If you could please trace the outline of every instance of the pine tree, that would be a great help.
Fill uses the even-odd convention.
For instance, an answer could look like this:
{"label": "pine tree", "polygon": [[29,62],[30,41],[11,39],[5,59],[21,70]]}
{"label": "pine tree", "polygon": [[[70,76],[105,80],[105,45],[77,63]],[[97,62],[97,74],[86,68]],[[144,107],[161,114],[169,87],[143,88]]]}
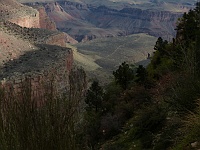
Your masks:
{"label": "pine tree", "polygon": [[113,74],[115,78],[116,83],[120,85],[124,90],[128,88],[128,84],[134,79],[134,70],[125,62],[123,62],[116,71],[113,72]]}
{"label": "pine tree", "polygon": [[92,85],[91,86],[87,92],[86,98],[85,101],[87,105],[88,103],[88,107],[90,110],[95,109],[96,112],[98,112],[102,106],[103,94],[103,89],[100,85],[99,87],[99,82],[97,81],[93,81]]}
{"label": "pine tree", "polygon": [[136,74],[136,78],[137,76],[136,82],[140,84],[146,84],[144,83],[148,80],[147,79],[148,74],[145,68],[141,65],[139,65],[139,67],[137,69]]}

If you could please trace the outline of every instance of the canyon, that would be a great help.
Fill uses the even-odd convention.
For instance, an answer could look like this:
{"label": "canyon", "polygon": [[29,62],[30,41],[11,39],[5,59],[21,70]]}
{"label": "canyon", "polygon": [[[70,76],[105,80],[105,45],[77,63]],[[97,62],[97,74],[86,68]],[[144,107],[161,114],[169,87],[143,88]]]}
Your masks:
{"label": "canyon", "polygon": [[[193,6],[190,4],[185,4],[177,2],[172,3],[164,2],[152,2],[139,4],[130,4],[126,2],[113,2],[105,0],[103,1],[89,1],[85,0],[73,1],[60,1],[50,2],[38,1],[36,2],[25,0],[25,4],[32,7],[39,6],[43,6],[47,14],[55,23],[58,30],[68,34],[80,43],[73,45],[77,51],[74,51],[76,61],[88,71],[94,77],[101,79],[110,78],[112,71],[117,69],[117,67],[124,61],[133,64],[140,64],[145,66],[151,61],[147,58],[148,54],[153,54],[153,48],[157,38],[160,37],[170,41],[176,34],[175,28],[179,17],[181,17],[183,13],[188,11]],[[76,55],[78,51],[79,55]]]}
{"label": "canyon", "polygon": [[[72,43],[74,44],[78,42],[72,38],[67,34],[57,30],[55,24],[50,19],[42,7],[37,7],[37,9],[27,6],[21,4],[13,0],[6,1],[0,1],[1,14],[0,17],[0,73],[1,87],[7,90],[14,90],[14,92],[20,91],[23,85],[28,79],[30,82],[31,88],[34,92],[32,94],[36,96],[42,86],[43,83],[49,83],[51,78],[54,78],[55,87],[63,91],[64,89],[69,88],[69,81],[68,77],[71,72],[71,70],[75,71],[74,65],[73,53],[71,49],[66,47],[66,43]],[[79,78],[83,81],[85,80],[83,75]],[[77,70],[77,74],[82,71]]]}
{"label": "canyon", "polygon": [[[148,53],[152,53],[153,45],[147,45],[147,41],[141,44],[141,39],[148,41],[155,42],[156,38],[160,36],[168,40],[172,39],[175,35],[175,30],[177,19],[185,12],[193,7],[191,3],[177,2],[178,3],[164,2],[145,1],[140,3],[136,0],[132,3],[127,1],[120,1],[116,2],[108,0],[100,1],[90,1],[86,0],[72,1],[55,1],[29,0],[8,0],[6,1],[0,0],[0,44],[0,51],[1,79],[3,83],[9,79],[9,82],[15,75],[19,77],[27,73],[33,72],[33,75],[38,74],[37,72],[48,72],[54,68],[57,64],[65,64],[65,69],[68,75],[74,63],[73,51],[76,61],[80,64],[90,64],[85,60],[90,61],[94,72],[98,68],[103,68],[110,65],[109,69],[114,69],[110,66],[117,66],[120,59],[120,62],[132,58],[131,63],[145,60]],[[100,39],[105,38],[109,40],[104,43],[97,43],[101,45],[117,40],[118,37],[126,38],[129,42],[128,43],[140,41],[140,46],[128,44],[126,44],[133,47],[124,47],[123,43],[117,46],[124,48],[122,50],[118,48],[107,50],[108,52],[102,50],[97,53],[89,48],[92,46],[90,44],[86,50],[81,48],[85,46],[76,43],[80,42],[85,42],[96,39]],[[106,56],[109,53],[116,58],[104,56],[104,51]],[[121,60],[123,52],[127,59]],[[44,62],[41,62],[42,58],[48,59]],[[124,49],[128,49],[128,51],[120,52]],[[141,48],[146,50],[139,52]],[[61,59],[65,63],[60,63]],[[84,67],[89,70],[87,65]]]}
{"label": "canyon", "polygon": [[[182,16],[183,12],[187,12],[192,6],[179,4],[174,3],[174,7],[172,12],[172,3],[161,3],[157,4],[157,8],[163,7],[163,10],[153,8],[148,8],[144,9],[143,6],[136,5],[115,3],[112,6],[104,2],[99,2],[100,4],[92,3],[92,4],[86,1],[77,2],[67,1],[59,1],[55,2],[50,2],[25,3],[31,5],[43,5],[48,15],[56,24],[58,30],[62,31],[67,33],[75,39],[80,42],[91,40],[97,38],[114,37],[119,36],[123,36],[140,33],[147,33],[150,35],[157,37],[162,37],[165,39],[170,39],[175,36],[175,29],[178,18]],[[168,6],[170,8],[164,8]]]}

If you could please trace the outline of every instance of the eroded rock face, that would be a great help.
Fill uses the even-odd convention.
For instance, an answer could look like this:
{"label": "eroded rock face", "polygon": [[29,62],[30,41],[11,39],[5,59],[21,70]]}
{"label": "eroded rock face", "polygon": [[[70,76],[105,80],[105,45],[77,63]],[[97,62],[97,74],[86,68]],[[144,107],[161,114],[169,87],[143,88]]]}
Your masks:
{"label": "eroded rock face", "polygon": [[48,17],[45,11],[45,8],[44,7],[40,7],[36,9],[39,11],[39,18],[40,28],[51,30],[57,30],[56,27],[55,23]]}
{"label": "eroded rock face", "polygon": [[[45,95],[44,90],[48,90],[43,86],[50,84],[54,84],[55,92],[62,92],[66,90],[69,85],[68,77],[73,67],[73,54],[70,49],[62,48],[58,46],[42,45],[37,45],[39,49],[38,51],[30,51],[21,56],[17,59],[14,59],[4,64],[4,68],[1,68],[3,72],[0,75],[0,87],[3,87],[8,92],[11,88],[15,92],[20,93],[23,88],[31,88],[32,93],[31,93],[34,98],[38,97],[41,103],[41,98]],[[23,87],[24,85],[28,85],[28,87]],[[29,84],[30,81],[30,86]]]}
{"label": "eroded rock face", "polygon": [[17,18],[9,19],[9,21],[18,25],[22,27],[33,28],[40,28],[39,13],[37,12],[38,13],[31,15],[33,16],[26,16]]}
{"label": "eroded rock face", "polygon": [[[177,20],[182,14],[178,13],[174,13],[165,11],[147,10],[143,10],[134,8],[125,8],[119,11],[114,10],[104,7],[100,7],[96,8],[92,8],[93,16],[91,13],[89,18],[88,16],[88,21],[91,22],[96,19],[95,25],[101,28],[116,28],[120,29],[123,33],[127,34],[140,33],[149,33],[150,35],[159,36],[166,36],[166,34],[169,36],[174,36],[175,34],[174,28]],[[99,16],[101,17],[96,17]]]}
{"label": "eroded rock face", "polygon": [[44,7],[37,7],[33,8],[25,5],[23,5],[13,0],[7,0],[5,1],[0,1],[0,18],[6,20],[7,20],[18,25],[22,27],[33,28],[42,28],[52,30],[56,30],[56,27],[54,22],[50,20],[45,11]]}
{"label": "eroded rock face", "polygon": [[[66,90],[69,86],[70,81],[69,79],[69,75],[74,68],[73,51],[69,48],[66,47],[66,43],[76,43],[78,42],[65,33],[59,32],[56,28],[55,24],[50,20],[45,11],[43,7],[39,7],[38,11],[30,7],[22,5],[13,0],[9,0],[5,2],[0,0],[0,20],[0,88],[2,87],[9,91],[11,89],[15,92],[20,92],[23,84],[30,81],[31,90],[34,97],[36,97],[40,94],[44,95],[44,93],[41,93],[43,86],[42,88],[44,82],[50,85],[50,81],[53,77],[55,79],[55,83],[56,91],[62,90],[60,91]],[[80,77],[81,81],[85,82],[85,76]],[[82,72],[77,71],[78,74]],[[7,17],[4,15],[7,14]]]}
{"label": "eroded rock face", "polygon": [[32,28],[30,27],[38,28],[40,27],[39,20],[39,12],[36,10],[27,6],[21,4],[14,0],[7,0],[3,1],[1,0],[0,3],[0,19],[6,20],[19,25],[23,27],[25,27]]}
{"label": "eroded rock face", "polygon": [[120,10],[114,9],[109,8],[105,6],[101,6],[97,7],[90,5],[82,4],[74,2],[58,1],[60,2],[44,4],[46,9],[47,13],[51,19],[55,21],[58,29],[67,33],[78,41],[82,41],[91,40],[95,38],[103,37],[107,37],[128,35],[136,33],[147,33],[157,37],[161,36],[168,39],[175,36],[175,32],[174,29],[176,26],[177,19],[183,14],[181,13],[167,11],[151,10],[144,10],[136,8],[124,8]]}
{"label": "eroded rock face", "polygon": [[66,43],[70,43],[75,44],[78,42],[65,33],[61,33],[56,35],[51,36],[46,40],[46,44],[52,45],[56,45],[64,47],[66,46]]}
{"label": "eroded rock face", "polygon": [[27,77],[30,78],[32,86],[32,90],[37,89],[38,91],[39,82],[45,81],[42,79],[48,79],[53,75],[56,79],[56,84],[58,84],[59,88],[66,88],[68,81],[68,76],[73,68],[73,53],[71,49],[61,46],[65,46],[65,34],[57,31],[51,31],[43,29],[25,28],[19,26],[10,22],[6,21],[4,22],[0,22],[0,69],[0,87],[4,87],[10,89],[11,86],[14,90],[19,91],[22,83],[26,81]]}

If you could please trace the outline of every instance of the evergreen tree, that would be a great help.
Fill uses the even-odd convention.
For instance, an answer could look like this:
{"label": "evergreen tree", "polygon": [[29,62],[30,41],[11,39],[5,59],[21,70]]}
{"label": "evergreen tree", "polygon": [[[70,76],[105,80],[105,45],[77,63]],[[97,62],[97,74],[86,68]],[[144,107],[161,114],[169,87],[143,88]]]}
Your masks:
{"label": "evergreen tree", "polygon": [[182,68],[188,68],[189,72],[193,74],[198,74],[200,70],[200,26],[200,2],[198,2],[196,3],[196,7],[194,10],[190,10],[188,13],[184,13],[183,17],[179,20],[179,22],[177,26],[177,31],[176,48],[176,52],[179,52],[179,60],[181,60],[182,64]]}
{"label": "evergreen tree", "polygon": [[88,108],[91,109],[95,109],[96,112],[98,112],[102,106],[102,102],[104,93],[103,94],[103,89],[100,85],[99,87],[99,83],[98,81],[94,81],[91,86],[87,92],[86,98],[85,101],[87,105],[88,103]]}
{"label": "evergreen tree", "polygon": [[134,78],[134,70],[125,62],[123,62],[116,71],[113,72],[113,74],[115,78],[116,83],[120,85],[124,90],[127,89],[128,85]]}
{"label": "evergreen tree", "polygon": [[147,78],[148,74],[145,68],[141,65],[140,64],[136,71],[136,75],[137,79],[135,81],[140,84],[145,84],[146,81],[147,83]]}
{"label": "evergreen tree", "polygon": [[154,45],[154,50],[160,51],[158,52],[162,55],[164,55],[166,53],[165,50],[168,43],[169,42],[165,40],[163,41],[164,40],[160,37],[159,37],[156,42],[155,47]]}
{"label": "evergreen tree", "polygon": [[177,31],[177,37],[180,43],[184,44],[184,46],[188,47],[190,43],[196,40],[197,40],[197,36],[199,36],[200,26],[200,2],[197,2],[196,4],[196,8],[194,10],[190,10],[188,13],[184,13],[183,17],[179,19],[179,21],[176,29]]}

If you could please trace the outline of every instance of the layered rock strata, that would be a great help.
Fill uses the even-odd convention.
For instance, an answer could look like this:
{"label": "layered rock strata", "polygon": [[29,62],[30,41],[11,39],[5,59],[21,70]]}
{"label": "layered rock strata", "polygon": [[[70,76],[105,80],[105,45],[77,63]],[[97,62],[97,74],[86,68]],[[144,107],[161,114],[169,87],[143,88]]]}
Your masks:
{"label": "layered rock strata", "polygon": [[58,29],[67,33],[74,38],[79,41],[84,41],[89,40],[100,37],[107,37],[128,35],[138,33],[147,33],[157,37],[161,36],[168,39],[175,36],[175,32],[174,30],[178,18],[181,17],[182,13],[176,12],[156,10],[157,9],[149,10],[145,10],[137,8],[124,8],[120,10],[114,9],[109,8],[105,6],[100,6],[98,7],[75,2],[59,1],[55,3],[41,3],[45,8],[47,13],[51,19],[55,22]]}

